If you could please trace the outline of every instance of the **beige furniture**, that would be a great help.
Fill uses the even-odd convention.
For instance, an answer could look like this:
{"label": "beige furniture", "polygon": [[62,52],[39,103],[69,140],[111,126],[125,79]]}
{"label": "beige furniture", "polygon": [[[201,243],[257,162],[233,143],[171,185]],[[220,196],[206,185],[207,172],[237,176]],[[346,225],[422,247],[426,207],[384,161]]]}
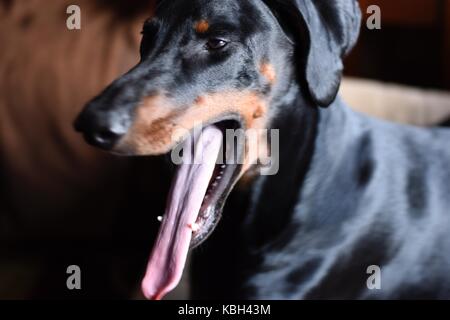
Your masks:
{"label": "beige furniture", "polygon": [[445,119],[450,118],[450,92],[445,92],[415,88],[394,84],[390,84],[368,80],[352,78],[345,78],[342,84],[340,93],[343,99],[352,107],[356,110],[376,117],[402,123],[426,126],[434,125],[441,122]]}

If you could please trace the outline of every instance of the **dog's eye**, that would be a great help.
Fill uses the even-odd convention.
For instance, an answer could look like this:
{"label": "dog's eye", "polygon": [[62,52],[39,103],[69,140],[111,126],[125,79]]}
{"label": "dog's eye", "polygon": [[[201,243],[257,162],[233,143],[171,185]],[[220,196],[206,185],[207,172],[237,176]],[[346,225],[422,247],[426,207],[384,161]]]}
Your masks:
{"label": "dog's eye", "polygon": [[228,43],[226,40],[218,38],[213,38],[209,39],[206,45],[207,49],[210,50],[218,50],[224,48]]}

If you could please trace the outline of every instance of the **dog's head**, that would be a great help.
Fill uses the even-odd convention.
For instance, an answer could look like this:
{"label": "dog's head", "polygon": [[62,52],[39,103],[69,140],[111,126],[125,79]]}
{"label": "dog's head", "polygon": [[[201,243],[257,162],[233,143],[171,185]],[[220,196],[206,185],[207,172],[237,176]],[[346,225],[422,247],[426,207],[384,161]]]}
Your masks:
{"label": "dog's head", "polygon": [[[149,265],[149,270],[144,284],[146,295],[151,298],[160,297],[174,286],[179,279],[190,242],[197,244],[209,235],[218,221],[225,199],[237,180],[259,157],[259,153],[250,153],[242,142],[230,147],[225,140],[224,129],[262,129],[270,127],[270,122],[277,110],[277,103],[294,86],[305,86],[301,89],[315,105],[325,107],[332,103],[337,95],[342,73],[342,59],[355,42],[359,30],[360,14],[356,0],[189,0],[164,0],[159,2],[155,16],[144,23],[141,47],[141,59],[137,66],[114,82],[89,103],[76,122],[76,129],[82,132],[89,143],[120,154],[139,155],[157,155],[167,153],[183,141],[191,161],[196,156],[190,151],[200,149],[207,157],[206,165],[181,164],[175,177],[166,214]],[[193,129],[198,129],[205,137],[201,143],[191,139]],[[221,146],[225,146],[225,164],[215,164]],[[244,141],[255,143],[245,132]],[[230,148],[235,162],[228,161]]]}

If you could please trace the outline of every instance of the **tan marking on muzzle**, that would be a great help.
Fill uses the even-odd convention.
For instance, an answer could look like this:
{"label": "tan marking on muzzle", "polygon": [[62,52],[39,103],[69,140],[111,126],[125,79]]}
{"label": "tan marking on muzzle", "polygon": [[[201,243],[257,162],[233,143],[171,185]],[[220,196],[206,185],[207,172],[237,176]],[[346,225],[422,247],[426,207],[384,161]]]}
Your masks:
{"label": "tan marking on muzzle", "polygon": [[128,132],[115,149],[119,152],[123,150],[139,155],[158,155],[167,153],[185,137],[187,131],[192,130],[195,126],[204,125],[219,120],[226,115],[235,114],[240,116],[244,125],[244,129],[262,129],[266,127],[267,102],[254,92],[243,92],[234,90],[209,94],[199,97],[189,106],[177,106],[167,97],[163,95],[157,95],[146,98],[137,108],[134,123]]}
{"label": "tan marking on muzzle", "polygon": [[204,33],[208,31],[209,29],[209,22],[207,20],[203,19],[195,23],[194,28],[197,33]]}
{"label": "tan marking on muzzle", "polygon": [[260,66],[260,72],[269,82],[272,86],[276,81],[276,73],[274,68],[273,65],[267,62],[263,62]]}

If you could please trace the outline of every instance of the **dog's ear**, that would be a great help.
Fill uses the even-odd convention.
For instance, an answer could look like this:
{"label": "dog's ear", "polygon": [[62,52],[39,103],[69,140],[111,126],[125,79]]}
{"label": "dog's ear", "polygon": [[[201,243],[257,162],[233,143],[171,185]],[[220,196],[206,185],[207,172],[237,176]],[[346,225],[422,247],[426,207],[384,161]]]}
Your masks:
{"label": "dog's ear", "polygon": [[266,0],[265,2],[274,12],[281,24],[302,52],[297,59],[302,59],[303,73],[311,97],[316,104],[323,107],[329,106],[336,98],[342,77],[343,67],[342,59],[354,45],[359,34],[361,19],[361,12],[357,0]]}

